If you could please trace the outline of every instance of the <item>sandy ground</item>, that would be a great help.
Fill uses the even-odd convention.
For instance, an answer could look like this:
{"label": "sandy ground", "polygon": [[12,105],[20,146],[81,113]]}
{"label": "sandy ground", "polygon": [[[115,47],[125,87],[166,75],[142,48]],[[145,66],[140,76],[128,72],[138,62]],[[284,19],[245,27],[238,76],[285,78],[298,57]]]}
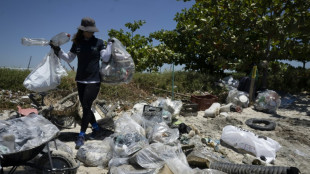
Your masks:
{"label": "sandy ground", "polygon": [[[207,118],[203,117],[204,113],[203,111],[199,111],[197,116],[190,116],[184,117],[182,116],[176,117],[186,124],[194,127],[200,131],[200,137],[208,137],[219,140],[222,134],[222,129],[227,125],[233,125],[253,132],[258,135],[266,136],[278,142],[282,146],[278,152],[273,165],[277,166],[296,167],[303,173],[309,173],[310,169],[310,100],[310,96],[305,94],[303,95],[297,96],[298,98],[293,104],[286,108],[281,108],[277,110],[277,114],[268,114],[254,110],[253,106],[243,109],[242,113],[233,112],[229,112],[227,116],[220,115],[214,118]],[[250,118],[262,118],[272,120],[276,122],[276,128],[272,131],[262,131],[253,129],[247,126],[244,122]],[[78,151],[74,149],[75,144],[74,142],[79,131],[80,127],[77,125],[75,128],[62,130],[59,138],[72,148],[74,157]],[[235,163],[242,164],[242,160],[244,159],[244,155],[226,147],[220,145],[219,148],[227,155],[226,158]],[[85,167],[82,162],[77,171],[78,174],[103,174],[108,173],[108,169],[103,169],[96,167]],[[20,167],[16,173],[33,173],[33,170],[28,168],[25,169]],[[8,168],[5,168],[4,172],[8,172]]]}

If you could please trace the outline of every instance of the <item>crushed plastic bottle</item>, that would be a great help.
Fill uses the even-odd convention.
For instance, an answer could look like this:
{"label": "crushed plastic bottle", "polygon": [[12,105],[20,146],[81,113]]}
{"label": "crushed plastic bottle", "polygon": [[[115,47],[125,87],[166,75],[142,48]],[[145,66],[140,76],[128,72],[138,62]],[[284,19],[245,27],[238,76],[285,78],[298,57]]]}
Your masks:
{"label": "crushed plastic bottle", "polygon": [[58,46],[62,45],[66,43],[70,40],[70,34],[63,32],[60,33],[54,36],[49,40],[42,38],[29,38],[23,37],[21,40],[22,45],[28,46],[32,46],[36,45],[41,46],[46,46],[50,44],[50,41],[52,41],[53,45]]}
{"label": "crushed plastic bottle", "polygon": [[21,40],[22,45],[29,46],[37,45],[40,46],[45,46],[49,45],[49,41],[45,39],[41,38],[29,38],[23,37]]}

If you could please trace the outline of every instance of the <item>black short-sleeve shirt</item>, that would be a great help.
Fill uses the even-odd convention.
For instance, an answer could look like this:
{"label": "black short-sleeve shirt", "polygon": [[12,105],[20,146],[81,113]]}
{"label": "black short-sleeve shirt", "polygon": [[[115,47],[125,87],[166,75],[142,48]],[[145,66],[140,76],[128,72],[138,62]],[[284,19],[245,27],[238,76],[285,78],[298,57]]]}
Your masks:
{"label": "black short-sleeve shirt", "polygon": [[104,48],[104,44],[103,40],[96,38],[93,36],[91,39],[87,40],[83,40],[79,43],[77,44],[73,43],[71,48],[70,51],[71,52],[76,54],[78,59],[78,64],[76,77],[76,81],[100,81],[99,65],[100,59],[100,51]]}

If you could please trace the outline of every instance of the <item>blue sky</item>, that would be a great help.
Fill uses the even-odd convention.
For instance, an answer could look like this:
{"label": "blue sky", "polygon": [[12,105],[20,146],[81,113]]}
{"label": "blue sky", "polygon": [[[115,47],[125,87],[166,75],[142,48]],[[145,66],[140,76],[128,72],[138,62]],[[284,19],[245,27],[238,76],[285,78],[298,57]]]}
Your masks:
{"label": "blue sky", "polygon": [[[173,19],[176,13],[185,8],[189,8],[194,4],[194,0],[187,2],[172,0],[0,0],[0,19],[1,23],[0,42],[0,67],[6,67],[27,68],[29,62],[29,58],[32,57],[30,65],[31,68],[36,67],[50,50],[50,46],[23,46],[21,43],[21,37],[36,38],[42,38],[49,39],[53,36],[61,32],[66,32],[72,35],[76,32],[82,18],[87,16],[95,19],[97,27],[101,32],[95,33],[96,37],[106,40],[108,39],[107,31],[111,29],[121,29],[128,30],[123,24],[137,20],[145,20],[146,22],[136,33],[148,36],[149,33],[163,29],[171,30],[175,28],[176,23]],[[62,46],[62,50],[69,51],[72,41]],[[74,60],[71,65],[76,67],[77,62]],[[301,66],[301,63],[294,62],[291,64]],[[310,68],[310,63],[307,63],[305,67]],[[166,68],[171,68],[171,66],[166,66]],[[62,61],[65,66],[66,64]]]}
{"label": "blue sky", "polygon": [[[163,29],[171,30],[175,28],[176,23],[173,19],[176,13],[185,8],[189,8],[193,5],[194,1],[187,2],[172,0],[0,0],[0,19],[1,23],[0,42],[0,67],[6,67],[27,68],[30,56],[32,56],[30,67],[35,68],[50,50],[50,46],[23,46],[21,43],[21,37],[36,38],[43,38],[48,39],[61,32],[66,32],[72,35],[76,32],[82,18],[87,16],[93,18],[96,22],[97,27],[101,32],[95,33],[96,37],[106,40],[108,39],[107,31],[111,29],[121,29],[128,30],[123,24],[137,20],[145,20],[146,22],[136,33],[148,36],[149,33]],[[72,43],[71,41],[60,47],[65,51],[69,51]],[[76,60],[71,63],[76,68]]]}

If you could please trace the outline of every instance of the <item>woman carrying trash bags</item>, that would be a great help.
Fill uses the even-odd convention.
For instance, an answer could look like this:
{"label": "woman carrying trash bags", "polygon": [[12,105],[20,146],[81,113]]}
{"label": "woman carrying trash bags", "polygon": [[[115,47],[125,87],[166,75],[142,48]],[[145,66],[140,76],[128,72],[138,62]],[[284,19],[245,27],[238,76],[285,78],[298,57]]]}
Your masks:
{"label": "woman carrying trash bags", "polygon": [[99,70],[99,63],[101,58],[103,62],[107,62],[110,60],[104,60],[102,55],[104,54],[105,50],[105,46],[103,40],[99,39],[94,36],[94,32],[100,31],[96,27],[95,22],[92,18],[86,17],[81,20],[81,25],[77,28],[78,30],[74,36],[72,40],[73,44],[69,52],[67,53],[60,49],[60,47],[55,46],[51,42],[50,45],[54,51],[57,56],[62,59],[69,63],[73,61],[77,56],[78,60],[78,64],[76,76],[75,80],[76,80],[79,98],[83,109],[83,113],[80,132],[76,142],[76,149],[78,149],[84,144],[85,138],[85,133],[89,123],[92,125],[92,131],[90,139],[95,139],[101,130],[99,126],[91,109],[92,103],[96,98],[99,92],[100,88],[100,84],[101,80]]}

